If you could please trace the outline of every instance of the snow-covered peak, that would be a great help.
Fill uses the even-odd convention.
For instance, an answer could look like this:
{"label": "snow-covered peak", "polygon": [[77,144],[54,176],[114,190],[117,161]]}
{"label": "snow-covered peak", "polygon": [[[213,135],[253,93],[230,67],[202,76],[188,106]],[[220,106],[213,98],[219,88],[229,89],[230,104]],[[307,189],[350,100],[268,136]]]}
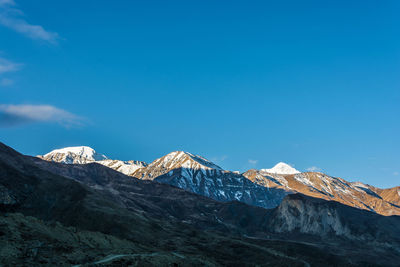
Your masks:
{"label": "snow-covered peak", "polygon": [[54,150],[43,156],[47,157],[58,154],[67,154],[65,155],[72,154],[78,156],[83,159],[85,159],[89,161],[98,161],[108,159],[105,155],[97,153],[95,150],[87,146],[78,146],[74,147],[68,147]]}
{"label": "snow-covered peak", "polygon": [[202,168],[222,170],[220,167],[208,160],[198,155],[195,155],[188,152],[180,151],[174,151],[155,161],[152,164],[162,165],[163,167],[167,167],[171,168],[172,166],[176,167],[189,168]]}
{"label": "snow-covered peak", "polygon": [[273,167],[274,168],[268,169],[261,169],[262,172],[264,172],[276,174],[297,174],[301,172],[299,171],[287,164],[282,162],[280,162]]}
{"label": "snow-covered peak", "polygon": [[148,165],[144,162],[140,161],[132,161],[134,160],[126,161],[108,159],[105,155],[98,153],[93,149],[87,146],[78,146],[76,147],[68,147],[54,150],[48,153],[43,156],[37,156],[40,158],[45,160],[68,164],[80,164],[97,163],[108,167],[127,175],[131,175],[138,169],[146,167]]}
{"label": "snow-covered peak", "polygon": [[152,179],[170,172],[170,171],[177,170],[181,169],[182,172],[187,172],[192,174],[200,170],[203,174],[210,173],[222,173],[224,170],[215,164],[200,156],[192,154],[187,152],[181,151],[175,151],[155,160],[146,167],[139,169],[132,175],[140,179]]}

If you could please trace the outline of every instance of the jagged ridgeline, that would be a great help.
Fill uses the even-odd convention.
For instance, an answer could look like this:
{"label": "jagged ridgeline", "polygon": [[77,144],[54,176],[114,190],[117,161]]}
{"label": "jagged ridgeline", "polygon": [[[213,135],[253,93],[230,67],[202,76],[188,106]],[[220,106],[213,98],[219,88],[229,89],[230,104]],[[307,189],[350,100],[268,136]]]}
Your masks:
{"label": "jagged ridgeline", "polygon": [[384,215],[400,215],[400,187],[382,189],[358,182],[349,182],[343,179],[327,175],[320,172],[307,172],[303,173],[282,162],[270,169],[250,170],[241,174],[223,169],[203,157],[186,152],[178,151],[170,153],[148,164],[141,161],[132,161],[111,160],[89,147],[81,146],[58,149],[39,157],[48,161],[79,164],[98,163],[138,179],[153,180],[175,186],[220,201],[231,201],[236,200],[251,205],[267,208],[275,208],[287,194],[300,193],[310,196],[327,200],[333,200],[349,206],[367,210]]}
{"label": "jagged ridgeline", "polygon": [[[362,266],[376,264],[396,266],[400,260],[400,218],[396,216],[382,216],[372,212],[355,208],[333,201],[290,193],[274,209],[267,209],[235,201],[219,201],[166,184],[144,178],[155,172],[151,168],[160,164],[164,169],[159,177],[173,177],[174,173],[186,169],[196,169],[191,175],[203,174],[204,179],[214,175],[223,179],[226,172],[202,158],[186,153],[178,152],[153,162],[147,172],[143,166],[134,172],[141,174],[141,180],[96,163],[84,164],[67,164],[43,160],[37,157],[25,156],[0,143],[0,207],[2,211],[0,218],[0,265],[17,266],[95,264],[169,266],[167,265],[196,266],[272,265],[297,266],[339,266],[354,265]],[[172,168],[176,164],[181,168]]]}

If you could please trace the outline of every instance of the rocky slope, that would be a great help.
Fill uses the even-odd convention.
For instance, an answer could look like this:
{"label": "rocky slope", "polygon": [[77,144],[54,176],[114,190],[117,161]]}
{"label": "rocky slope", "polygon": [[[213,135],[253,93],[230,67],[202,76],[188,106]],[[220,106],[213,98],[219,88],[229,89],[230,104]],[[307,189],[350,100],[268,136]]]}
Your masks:
{"label": "rocky slope", "polygon": [[145,168],[139,169],[131,175],[140,179],[148,179],[178,187],[188,191],[208,197],[220,201],[228,201],[237,200],[252,205],[268,208],[272,208],[277,206],[287,194],[286,190],[276,189],[267,189],[252,182],[241,175],[230,171],[226,171],[204,158],[185,152],[177,151],[168,154],[165,156],[152,162]]}
{"label": "rocky slope", "polygon": [[[393,239],[400,243],[400,228],[397,224],[398,216],[383,216],[363,210],[352,208],[334,201],[326,201],[318,198],[314,198],[299,194],[293,194],[286,197],[278,207],[272,213],[269,226],[276,232],[297,232],[309,234],[315,234],[324,238],[330,235],[339,236],[354,240],[359,240],[376,242]],[[388,231],[393,235],[387,236]],[[385,225],[384,227],[379,227]]]}
{"label": "rocky slope", "polygon": [[[277,206],[287,194],[286,190],[276,189],[268,189],[251,182],[240,174],[224,170],[220,167],[204,158],[187,152],[179,151],[172,152],[154,161],[148,165],[142,162],[136,161],[130,161],[131,165],[126,162],[106,160],[95,161],[90,155],[87,160],[81,161],[81,155],[70,152],[71,148],[66,148],[62,154],[51,152],[39,158],[49,161],[64,163],[98,163],[142,180],[154,180],[158,182],[175,186],[185,190],[221,201],[228,201],[237,200],[252,205],[268,208],[272,208]],[[65,151],[68,151],[67,155],[70,160],[66,161]],[[97,153],[93,149],[91,154]],[[65,176],[71,176],[64,173]]]}
{"label": "rocky slope", "polygon": [[221,235],[182,228],[181,232],[175,232],[175,236],[164,236],[170,240],[162,242],[153,242],[153,244],[142,244],[134,240],[121,239],[112,235],[107,235],[99,232],[87,231],[74,227],[64,225],[58,222],[45,221],[18,213],[7,213],[6,216],[0,213],[0,266],[214,266],[235,266],[239,264],[251,266],[271,265],[278,266],[303,266],[307,264],[319,265],[330,262],[324,266],[333,266],[347,263],[339,257],[309,245],[280,241],[257,240],[253,239],[225,237]]}
{"label": "rocky slope", "polygon": [[[109,247],[102,248],[95,240],[89,240],[88,246],[100,246],[98,254],[89,252],[90,258],[77,260],[70,255],[78,252],[80,246],[56,247],[63,242],[53,241],[60,231],[68,235],[69,230],[62,227],[74,227],[81,231],[99,232],[100,241],[106,238],[100,235],[108,235],[131,242],[127,247],[117,247],[113,254],[131,255],[121,257],[119,265],[138,264],[137,254],[145,254],[144,258],[148,260],[154,256],[161,256],[159,260],[171,265],[184,257],[183,265],[207,265],[212,266],[241,264],[254,265],[265,264],[291,266],[318,265],[354,265],[379,264],[395,266],[400,261],[399,247],[400,217],[385,217],[332,202],[294,195],[288,196],[275,210],[268,210],[243,204],[239,202],[219,202],[171,186],[150,181],[134,179],[99,164],[60,164],[22,155],[0,143],[0,155],[1,215],[18,212],[41,219],[45,222],[61,222],[59,230],[35,222],[20,224],[23,218],[9,220],[5,218],[0,221],[0,242],[11,242],[7,250],[15,251],[15,257],[8,258],[4,265],[10,265],[12,261],[23,262],[27,256],[18,252],[20,247],[25,251],[35,251],[41,260],[47,252],[53,253],[55,258],[62,257],[82,264],[107,259]],[[311,231],[307,228],[310,223],[328,225]],[[51,264],[46,260],[40,262],[33,258],[34,263]],[[345,236],[335,229],[346,229]],[[47,230],[40,232],[33,229],[42,227]],[[16,229],[16,234],[7,229]],[[152,265],[161,265],[156,261]]]}
{"label": "rocky slope", "polygon": [[388,189],[380,189],[358,182],[348,182],[343,179],[329,176],[319,172],[309,172],[286,175],[269,173],[261,170],[250,170],[243,174],[243,175],[255,183],[263,186],[267,188],[277,188],[293,192],[301,193],[310,196],[327,200],[333,200],[349,206],[372,211],[384,215],[400,215],[399,196],[396,188]]}
{"label": "rocky slope", "polygon": [[368,187],[372,189],[371,190],[377,193],[382,199],[395,205],[400,207],[400,186],[395,187],[386,189],[382,189],[370,186]]}
{"label": "rocky slope", "polygon": [[387,189],[381,189],[358,182],[349,182],[343,179],[329,176],[318,172],[308,172],[302,173],[290,166],[281,162],[270,169],[250,170],[242,174],[225,170],[204,158],[187,152],[177,151],[155,160],[148,165],[139,161],[122,161],[105,159],[105,156],[97,153],[92,149],[87,147],[74,147],[53,151],[40,157],[44,160],[65,163],[98,163],[142,180],[153,180],[175,186],[185,190],[221,201],[229,201],[236,200],[252,205],[268,208],[276,207],[286,195],[293,193],[299,193],[327,200],[334,200],[346,205],[375,212],[384,215],[400,215],[400,187]]}

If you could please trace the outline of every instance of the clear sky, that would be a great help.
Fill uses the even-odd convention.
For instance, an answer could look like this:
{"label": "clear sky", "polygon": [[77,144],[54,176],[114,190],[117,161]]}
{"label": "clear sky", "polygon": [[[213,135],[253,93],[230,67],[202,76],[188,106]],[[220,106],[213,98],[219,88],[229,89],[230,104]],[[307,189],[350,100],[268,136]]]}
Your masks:
{"label": "clear sky", "polygon": [[268,168],[280,161],[290,163],[300,170],[315,169],[353,181],[357,180],[381,187],[400,186],[400,1],[172,1],[154,1],[0,0],[0,141],[26,154],[43,154],[55,148],[77,145],[88,145],[111,158],[151,161],[171,151],[182,150],[201,155],[230,170],[244,171],[251,168]]}

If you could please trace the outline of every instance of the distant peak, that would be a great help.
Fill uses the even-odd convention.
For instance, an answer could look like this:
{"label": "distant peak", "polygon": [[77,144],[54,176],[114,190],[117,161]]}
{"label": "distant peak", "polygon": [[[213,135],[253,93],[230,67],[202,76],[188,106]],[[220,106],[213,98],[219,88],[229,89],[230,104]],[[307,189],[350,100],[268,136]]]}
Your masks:
{"label": "distant peak", "polygon": [[107,159],[108,158],[104,155],[97,153],[93,148],[86,146],[76,146],[72,147],[67,147],[59,149],[56,149],[43,156],[46,157],[57,154],[73,154],[89,160],[98,161]]}
{"label": "distant peak", "polygon": [[[191,161],[201,165],[202,166],[209,168],[220,170],[222,170],[222,168],[212,162],[201,156],[192,154],[192,153],[187,152],[183,151],[174,151],[157,160],[155,161],[158,162],[162,162],[163,165],[169,165],[169,163],[179,163],[177,162],[183,163],[187,161]],[[185,164],[184,166],[189,166]]]}
{"label": "distant peak", "polygon": [[287,164],[283,162],[280,162],[273,167],[274,168],[268,169],[261,169],[261,171],[269,173],[278,174],[297,174],[301,172],[299,171]]}
{"label": "distant peak", "polygon": [[96,151],[92,148],[87,146],[75,146],[71,147],[68,147],[57,149],[54,150],[49,153],[55,152],[59,153],[64,152],[70,152],[79,153],[83,151],[91,152]]}

